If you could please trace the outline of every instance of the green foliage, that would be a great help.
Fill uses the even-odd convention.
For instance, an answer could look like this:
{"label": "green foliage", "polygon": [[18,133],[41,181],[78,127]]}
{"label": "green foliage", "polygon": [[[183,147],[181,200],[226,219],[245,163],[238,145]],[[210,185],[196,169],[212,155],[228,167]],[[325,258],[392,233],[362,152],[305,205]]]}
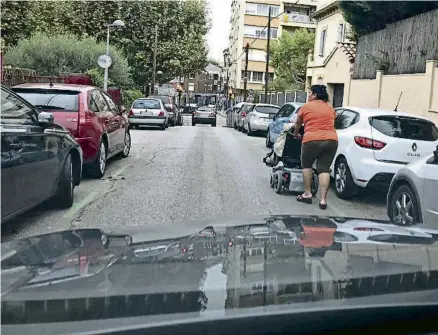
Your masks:
{"label": "green foliage", "polygon": [[122,93],[122,102],[124,106],[128,109],[132,106],[132,104],[135,100],[139,98],[144,97],[144,95],[141,91],[137,90],[123,90]]}
{"label": "green foliage", "polygon": [[6,46],[13,45],[17,43],[19,39],[30,36],[33,30],[32,10],[33,4],[29,1],[1,1],[1,35],[4,40]]}
{"label": "green foliage", "polygon": [[[107,47],[102,43],[96,43],[94,39],[89,37],[80,39],[70,34],[49,36],[42,33],[37,33],[29,38],[23,39],[15,46],[9,48],[5,55],[5,64],[11,65],[15,67],[28,68],[35,69],[39,75],[58,75],[63,72],[78,73],[84,73],[92,69],[96,69],[91,73],[95,74],[100,71],[103,75],[103,69],[97,69],[97,60],[98,56],[105,53]],[[130,70],[127,61],[122,54],[117,48],[112,47],[109,52],[114,63],[109,70],[109,76],[117,86],[125,86],[129,85],[131,81],[129,76]]]}
{"label": "green foliage", "polygon": [[[102,87],[104,86],[104,74],[101,68],[95,67],[96,68],[89,69],[86,73],[91,79],[93,82],[95,86]],[[115,85],[111,78],[108,78],[108,87],[114,86]]]}
{"label": "green foliage", "polygon": [[270,63],[275,69],[276,77],[270,85],[270,89],[282,91],[287,90],[292,90],[296,89],[303,90],[305,85],[305,76],[307,65],[308,51],[313,49],[315,37],[313,33],[309,32],[305,29],[300,29],[294,32],[293,36],[287,33],[283,33],[278,40],[274,41],[271,46],[270,57]]}
{"label": "green foliage", "polygon": [[385,28],[387,24],[402,20],[409,17],[435,9],[438,9],[438,2],[434,1],[339,1],[339,5],[347,22],[353,27],[352,31],[351,38],[356,39],[361,36]]}

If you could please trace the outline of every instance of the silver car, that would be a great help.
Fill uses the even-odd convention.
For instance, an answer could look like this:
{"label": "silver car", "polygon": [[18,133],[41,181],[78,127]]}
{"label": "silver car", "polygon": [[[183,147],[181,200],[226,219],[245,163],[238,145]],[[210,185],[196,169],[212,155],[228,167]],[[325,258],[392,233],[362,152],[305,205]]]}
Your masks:
{"label": "silver car", "polygon": [[158,126],[161,130],[165,130],[168,126],[168,112],[165,107],[161,100],[156,98],[142,98],[134,101],[128,116],[130,127],[133,128],[143,125],[146,126]]}
{"label": "silver car", "polygon": [[196,124],[211,124],[212,127],[216,127],[216,113],[212,108],[208,107],[199,107],[192,115],[192,126],[196,126]]}
{"label": "silver car", "polygon": [[438,202],[435,192],[438,192],[438,145],[437,149],[434,153],[412,162],[397,172],[392,180],[387,197],[387,212],[389,217],[395,224],[406,225],[412,225],[417,223],[436,224],[438,227]]}
{"label": "silver car", "polygon": [[278,112],[280,108],[279,106],[268,104],[255,104],[254,108],[249,112],[243,120],[243,131],[247,132],[248,136],[250,136],[257,132],[262,132],[266,133],[269,125],[272,121],[275,116]]}
{"label": "silver car", "polygon": [[254,106],[254,104],[250,103],[244,103],[240,109],[236,114],[236,120],[237,130],[242,131],[244,131],[243,124],[243,119],[246,118],[247,114],[248,114],[253,110]]}

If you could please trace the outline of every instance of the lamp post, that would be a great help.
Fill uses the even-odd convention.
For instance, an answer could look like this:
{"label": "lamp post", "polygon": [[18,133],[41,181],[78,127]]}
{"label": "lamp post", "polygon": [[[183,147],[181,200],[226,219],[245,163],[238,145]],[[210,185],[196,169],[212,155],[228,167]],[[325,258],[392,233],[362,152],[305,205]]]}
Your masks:
{"label": "lamp post", "polygon": [[[112,24],[108,24],[107,29],[107,34],[106,51],[106,55],[109,56],[109,46],[110,32],[110,28],[112,27],[121,28],[125,26],[124,22],[120,20],[115,20]],[[108,87],[108,68],[105,68],[104,77],[104,91],[107,91]]]}

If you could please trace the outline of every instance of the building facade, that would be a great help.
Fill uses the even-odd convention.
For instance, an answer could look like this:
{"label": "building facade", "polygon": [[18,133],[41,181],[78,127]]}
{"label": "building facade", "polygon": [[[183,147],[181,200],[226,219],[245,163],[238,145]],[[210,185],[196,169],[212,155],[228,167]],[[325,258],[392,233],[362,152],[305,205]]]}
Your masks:
{"label": "building facade", "polygon": [[[268,12],[271,7],[271,40],[275,40],[283,33],[288,33],[292,35],[296,29],[305,28],[311,30],[315,30],[316,26],[315,21],[311,16],[318,6],[319,0],[303,0],[298,2],[293,0],[244,0],[246,1],[233,0],[231,5],[232,7],[230,23],[231,23],[231,31],[229,37],[229,46],[230,58],[232,62],[230,69],[230,86],[237,92],[242,91],[244,86],[245,55],[244,50],[245,46],[249,43],[248,62],[247,89],[262,90],[265,82],[266,62]],[[269,80],[274,79],[274,69],[269,66]]]}

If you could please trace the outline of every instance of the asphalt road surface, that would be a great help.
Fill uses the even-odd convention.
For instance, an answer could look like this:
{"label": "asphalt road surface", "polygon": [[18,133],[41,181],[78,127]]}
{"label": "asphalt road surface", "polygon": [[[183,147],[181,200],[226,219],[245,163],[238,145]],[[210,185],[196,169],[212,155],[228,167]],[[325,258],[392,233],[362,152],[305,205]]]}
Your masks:
{"label": "asphalt road surface", "polygon": [[299,203],[295,200],[296,195],[290,194],[277,195],[269,186],[269,169],[261,160],[269,150],[265,146],[264,137],[250,137],[235,130],[225,127],[225,118],[218,116],[217,128],[206,125],[191,126],[190,116],[184,116],[184,126],[170,127],[164,131],[147,128],[132,131],[132,147],[130,156],[126,159],[116,159],[108,162],[106,175],[102,180],[85,178],[75,190],[75,202],[72,208],[65,210],[50,209],[44,204],[2,226],[2,241],[67,229],[84,228],[139,227],[150,224],[173,223],[177,224],[182,221],[215,218],[226,216],[243,216],[277,214],[345,216],[349,217],[387,219],[384,194],[368,192],[362,194],[352,201],[339,200],[334,193],[329,194],[328,209],[324,211],[319,209],[317,199],[310,205]]}

